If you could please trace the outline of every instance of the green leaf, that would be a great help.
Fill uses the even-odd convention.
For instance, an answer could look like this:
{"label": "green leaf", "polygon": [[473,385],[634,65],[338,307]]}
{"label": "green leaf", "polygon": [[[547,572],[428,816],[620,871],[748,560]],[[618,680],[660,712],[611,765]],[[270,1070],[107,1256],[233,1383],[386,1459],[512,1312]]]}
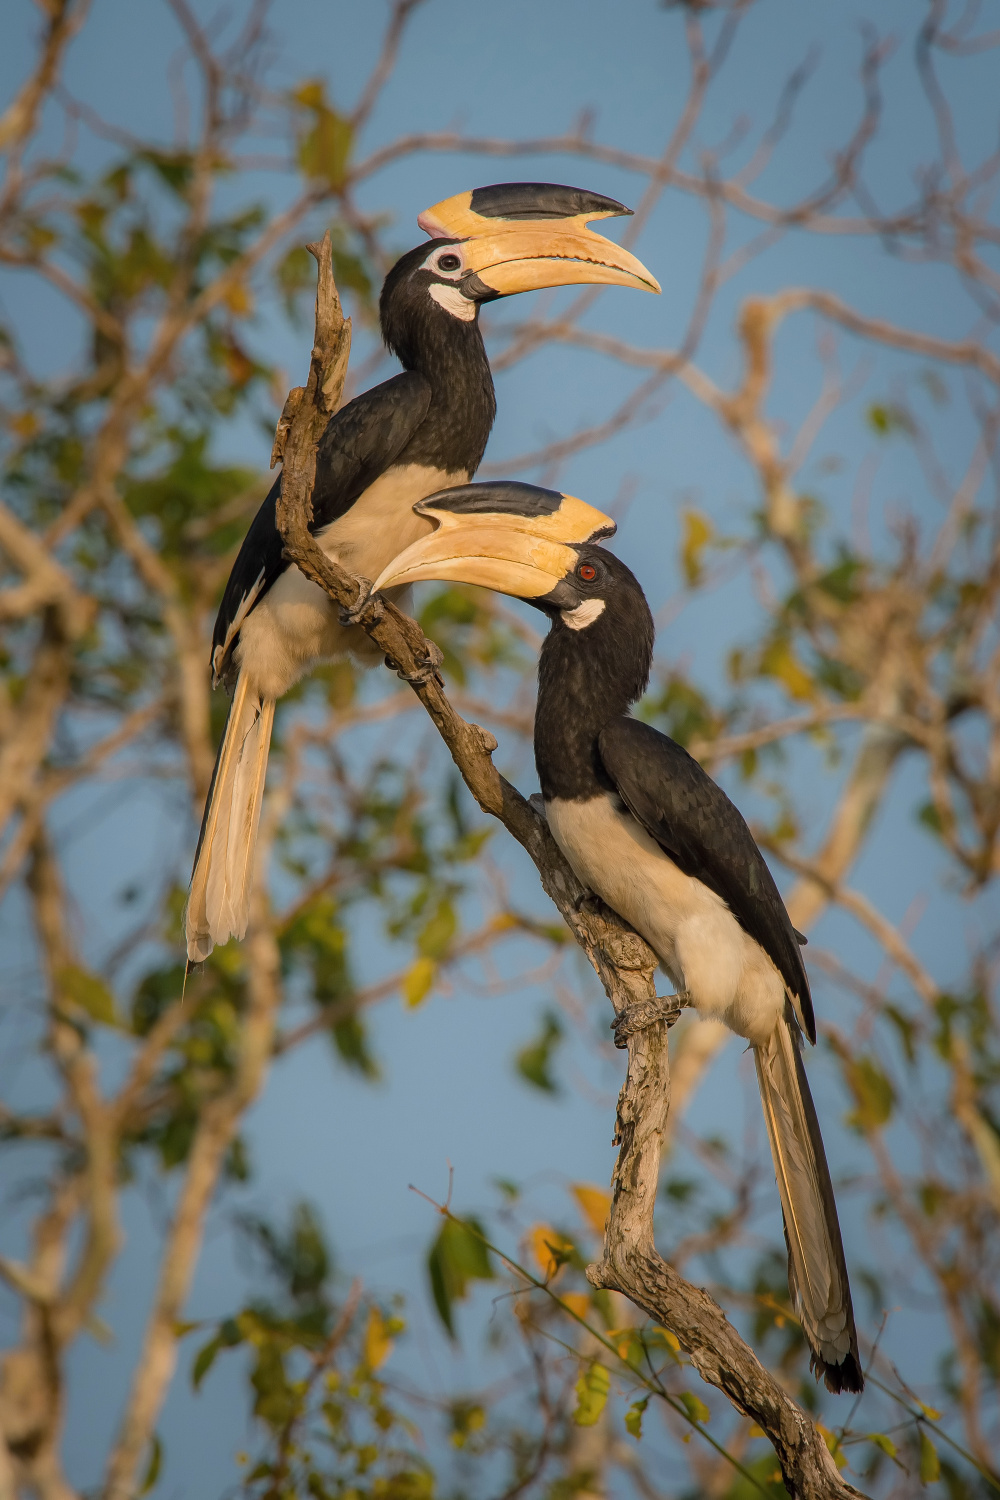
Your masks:
{"label": "green leaf", "polygon": [[912,1019],[896,1006],[887,1003],[884,1007],[884,1012],[887,1018],[893,1025],[898,1033],[903,1051],[908,1063],[913,1064],[916,1060],[916,1048],[917,1028]]}
{"label": "green leaf", "polygon": [[421,931],[418,941],[418,950],[426,959],[440,960],[445,957],[453,939],[457,925],[457,918],[451,901],[445,896],[439,902],[434,912]]}
{"label": "green leaf", "polygon": [[922,1424],[919,1426],[920,1451],[919,1471],[921,1483],[926,1485],[937,1481],[940,1477],[940,1460],[936,1449]]}
{"label": "green leaf", "polygon": [[870,427],[880,437],[887,437],[897,432],[912,434],[915,430],[913,420],[907,411],[899,405],[890,403],[877,403],[870,406],[867,414]]}
{"label": "green leaf", "polygon": [[518,1051],[515,1057],[515,1069],[532,1086],[550,1093],[555,1093],[559,1090],[551,1071],[552,1060],[563,1035],[562,1027],[558,1018],[552,1011],[546,1011],[540,1033],[534,1040]]}
{"label": "green leaf", "polygon": [[895,1103],[895,1091],[891,1082],[872,1057],[855,1058],[843,1057],[846,1080],[856,1102],[856,1107],[847,1117],[849,1124],[862,1133],[879,1128],[889,1120]]}
{"label": "green leaf", "polygon": [[627,1432],[639,1441],[641,1437],[642,1418],[650,1400],[648,1395],[633,1403],[627,1408],[624,1419]]}
{"label": "green leaf", "polygon": [[300,137],[298,153],[299,166],[307,178],[325,180],[331,189],[336,190],[342,186],[352,143],[352,127],[349,120],[339,115],[326,101],[323,82],[317,80],[305,84],[295,91],[294,99],[311,113],[313,121],[311,128]]}
{"label": "green leaf", "polygon": [[155,151],[150,149],[138,152],[139,160],[144,161],[152,167],[167,186],[182,197],[191,182],[194,169],[194,162],[191,153]]}
{"label": "green leaf", "polygon": [[427,1265],[433,1298],[440,1317],[449,1335],[455,1337],[452,1311],[453,1303],[465,1298],[469,1282],[475,1280],[493,1280],[494,1273],[488,1249],[483,1242],[481,1225],[474,1217],[464,1221],[448,1217],[429,1252]]}
{"label": "green leaf", "polygon": [[939,808],[932,802],[928,801],[919,808],[917,815],[918,822],[938,838],[942,838],[943,830],[943,824]]}
{"label": "green leaf", "polygon": [[343,1061],[363,1076],[373,1081],[379,1080],[380,1068],[368,1045],[368,1035],[364,1024],[358,1015],[354,1014],[334,1024],[332,1028],[332,1036],[338,1053]]}
{"label": "green leaf", "polygon": [[896,1445],[888,1436],[882,1433],[873,1432],[868,1434],[868,1440],[876,1446],[890,1458],[895,1458],[897,1451]]}
{"label": "green leaf", "polygon": [[144,1496],[152,1490],[156,1483],[160,1473],[162,1465],[163,1450],[161,1441],[158,1435],[154,1434],[151,1441],[151,1449],[147,1468],[138,1492],[140,1496]]}
{"label": "green leaf", "polygon": [[610,1389],[610,1376],[608,1370],[595,1359],[581,1375],[576,1383],[577,1405],[572,1415],[572,1419],[577,1426],[593,1426],[598,1420],[605,1407]]}
{"label": "green leaf", "polygon": [[221,1337],[217,1336],[204,1345],[195,1358],[191,1377],[193,1388],[198,1391],[205,1376],[212,1366],[220,1349],[223,1345]]}
{"label": "green leaf", "polygon": [[60,969],[56,977],[58,987],[68,999],[83,1010],[95,1021],[109,1025],[117,1025],[114,998],[104,981],[86,969],[75,965],[66,965]]}
{"label": "green leaf", "polygon": [[253,1413],[274,1428],[281,1428],[294,1418],[299,1409],[299,1396],[289,1381],[282,1352],[276,1340],[258,1344],[256,1361],[249,1380],[256,1393],[253,1408]]}
{"label": "green leaf", "polygon": [[712,539],[714,531],[711,521],[701,513],[695,510],[686,510],[683,514],[683,528],[681,554],[684,575],[689,586],[694,587],[699,583],[703,575],[703,554],[706,547]]}
{"label": "green leaf", "polygon": [[678,1397],[691,1421],[697,1423],[707,1423],[710,1419],[711,1414],[709,1409],[703,1401],[692,1393],[682,1392]]}

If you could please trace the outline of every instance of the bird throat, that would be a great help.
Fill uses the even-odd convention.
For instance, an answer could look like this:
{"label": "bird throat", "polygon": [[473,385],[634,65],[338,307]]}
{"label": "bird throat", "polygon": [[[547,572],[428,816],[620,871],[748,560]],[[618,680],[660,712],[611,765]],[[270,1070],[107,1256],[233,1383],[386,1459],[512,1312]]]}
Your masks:
{"label": "bird throat", "polygon": [[418,464],[473,476],[481,461],[495,417],[496,403],[491,371],[477,321],[464,322],[441,311],[427,298],[434,311],[430,316],[422,316],[399,356],[405,368],[417,371],[430,383],[432,395],[428,413],[397,462]]}
{"label": "bird throat", "polygon": [[586,800],[613,789],[601,763],[597,742],[602,727],[627,712],[646,687],[652,651],[620,622],[616,622],[612,605],[583,632],[570,629],[557,619],[541,649],[534,734],[535,759],[544,799]]}

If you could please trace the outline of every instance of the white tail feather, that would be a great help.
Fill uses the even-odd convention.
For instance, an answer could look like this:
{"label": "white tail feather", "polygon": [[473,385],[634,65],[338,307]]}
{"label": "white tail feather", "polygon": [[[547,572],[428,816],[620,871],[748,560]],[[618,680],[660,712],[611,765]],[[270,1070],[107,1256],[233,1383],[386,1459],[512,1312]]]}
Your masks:
{"label": "white tail feather", "polygon": [[812,1101],[805,1098],[808,1088],[789,1023],[780,1021],[765,1047],[754,1047],[759,1086],[783,1212],[790,1265],[790,1292],[808,1342],[822,1366],[847,1368],[856,1362],[856,1341],[847,1276],[828,1171],[813,1119]]}
{"label": "white tail feather", "polygon": [[187,960],[191,963],[203,961],[217,944],[225,943],[232,935],[242,939],[247,929],[254,857],[275,704],[249,692],[244,673],[239,674],[217,761],[205,812],[186,913]]}
{"label": "white tail feather", "polygon": [[226,891],[232,932],[240,938],[245,934],[249,919],[249,901],[252,884],[254,860],[275,706],[274,699],[260,700],[258,716],[247,732],[236,767],[226,860]]}

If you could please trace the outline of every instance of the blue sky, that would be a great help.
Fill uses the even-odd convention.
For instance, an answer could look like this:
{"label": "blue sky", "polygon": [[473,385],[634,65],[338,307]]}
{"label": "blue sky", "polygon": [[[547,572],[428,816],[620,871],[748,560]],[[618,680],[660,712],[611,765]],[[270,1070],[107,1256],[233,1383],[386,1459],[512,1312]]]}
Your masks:
{"label": "blue sky", "polygon": [[[342,1266],[378,1288],[409,1290],[415,1331],[410,1368],[441,1388],[477,1370],[476,1343],[453,1353],[438,1336],[423,1298],[418,1257],[434,1229],[431,1213],[407,1184],[443,1195],[451,1162],[460,1209],[493,1202],[493,1175],[536,1182],[540,1203],[558,1203],[561,1180],[608,1181],[616,1067],[595,1063],[591,1047],[574,1043],[562,1065],[566,1094],[552,1103],[515,1079],[508,1060],[534,1029],[544,989],[491,997],[436,997],[413,1015],[391,1002],[372,1018],[387,1081],[374,1088],[344,1074],[320,1043],[278,1066],[249,1123],[258,1202],[280,1207],[303,1193],[320,1203]],[[451,129],[516,137],[560,133],[593,106],[595,137],[622,148],[656,155],[678,113],[688,78],[678,17],[649,0],[500,0],[494,4],[432,0],[414,15],[397,69],[362,143],[367,151],[408,132]],[[913,0],[821,7],[765,0],[752,11],[696,133],[702,147],[723,142],[744,117],[756,128],[769,121],[786,75],[814,50],[816,68],[791,129],[756,188],[783,203],[817,182],[860,110],[857,68],[866,20],[902,38],[886,73],[886,122],[871,158],[870,182],[887,207],[903,202],[934,146],[928,112],[913,82]],[[658,418],[568,462],[550,480],[603,506],[627,477],[636,493],[614,546],[638,573],[655,608],[677,596],[677,510],[693,502],[734,531],[757,502],[750,474],[715,421],[682,389],[674,389]],[[733,323],[740,300],[791,283],[830,288],[867,311],[954,338],[970,327],[970,306],[936,267],[905,267],[870,245],[841,236],[798,235],[751,262],[720,295],[698,362],[723,385],[739,375]],[[179,44],[174,19],[160,3],[98,0],[72,52],[65,73],[68,88],[138,134],[170,132],[169,58]],[[74,1355],[67,1450],[73,1479],[92,1484],[118,1411],[148,1297],[157,1217],[137,1194],[127,1204],[128,1243],[102,1313],[117,1335],[111,1348],[85,1342]],[[996,915],[936,895],[941,862],[911,816],[919,791],[914,768],[904,766],[854,879],[895,920],[925,893],[934,899],[912,941],[941,977],[960,971],[970,924]],[[547,348],[498,380],[499,417],[486,459],[496,464],[606,413],[635,382],[594,356]],[[428,154],[395,164],[362,190],[363,207],[389,213],[400,250],[419,240],[415,215],[433,201],[477,183],[520,177],[573,182],[635,202],[644,184],[618,168],[549,155],[511,163]],[[664,286],[659,300],[614,289],[599,300],[586,325],[654,348],[675,344],[689,311],[706,228],[702,207],[675,192],[662,199],[637,249]],[[273,78],[282,87],[319,75],[333,101],[349,107],[378,50],[385,8],[330,0],[276,0],[271,20],[281,54]],[[179,1375],[162,1428],[170,1463],[161,1493],[217,1493],[229,1477],[244,1402],[234,1371],[217,1370],[195,1401]],[[155,787],[137,783],[130,809],[78,836],[68,862],[83,905],[121,878],[121,852],[142,828],[147,846],[185,861],[193,838]],[[859,462],[875,444],[863,421],[864,402],[889,396],[906,365],[893,355],[866,356],[857,397],[833,417],[801,479],[837,514],[848,514]],[[660,659],[679,658],[707,685],[723,685],[728,646],[760,616],[753,590],[744,580],[681,609],[660,638]],[[813,322],[800,318],[781,332],[779,372],[770,406],[793,431],[818,393],[821,376]],[[0,292],[40,370],[58,371],[75,330],[64,308],[5,277]],[[882,538],[895,505],[929,506],[913,461],[901,448],[882,445],[873,484],[872,531]],[[694,1124],[723,1119],[739,1134],[752,1081],[733,1044],[694,1105]],[[209,1236],[190,1315],[217,1315],[240,1295],[222,1219]],[[959,133],[969,143],[991,139],[996,92],[989,59],[964,64]],[[0,98],[7,98],[25,69],[38,13],[28,0],[11,0],[0,67]],[[819,840],[832,785],[817,752],[802,751],[789,774]],[[297,382],[309,342],[265,312],[256,335]],[[816,937],[869,970],[878,960],[852,924],[834,913]],[[533,873],[525,858],[493,841],[521,904],[537,907]],[[224,437],[225,455],[265,466],[266,439],[247,424]],[[890,1327],[891,1346],[912,1358],[926,1344],[926,1325],[906,1311]],[[814,1066],[821,1115],[833,1122],[844,1107],[832,1073]],[[944,466],[959,466],[968,436],[958,418],[940,428]],[[848,1259],[873,1258],[862,1219],[847,1213]],[[291,189],[282,178],[263,174],[250,187],[279,207]],[[534,785],[529,762],[502,750],[526,792]],[[845,338],[838,345],[846,368],[857,365],[860,351]],[[851,1162],[852,1145],[837,1134],[837,1166]],[[516,303],[492,316],[510,322],[524,315]],[[827,985],[818,986],[820,1005],[837,1003]],[[845,460],[838,473],[823,458]]]}

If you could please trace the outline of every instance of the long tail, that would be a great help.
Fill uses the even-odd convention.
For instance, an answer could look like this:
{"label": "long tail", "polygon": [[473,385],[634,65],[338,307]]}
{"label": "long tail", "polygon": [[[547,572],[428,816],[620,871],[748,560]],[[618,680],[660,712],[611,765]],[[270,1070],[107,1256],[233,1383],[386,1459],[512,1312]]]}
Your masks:
{"label": "long tail", "polygon": [[238,678],[213,774],[194,863],[186,917],[186,932],[188,964],[200,962],[231,936],[244,937],[248,922],[253,863],[275,706],[274,700],[262,698],[249,690],[244,672]]}
{"label": "long tail", "polygon": [[798,1033],[789,1020],[781,1020],[765,1047],[754,1047],[757,1073],[783,1213],[788,1256],[790,1297],[812,1353],[812,1367],[831,1391],[862,1391],[863,1382],[849,1282],[832,1184],[816,1113],[802,1061]]}

